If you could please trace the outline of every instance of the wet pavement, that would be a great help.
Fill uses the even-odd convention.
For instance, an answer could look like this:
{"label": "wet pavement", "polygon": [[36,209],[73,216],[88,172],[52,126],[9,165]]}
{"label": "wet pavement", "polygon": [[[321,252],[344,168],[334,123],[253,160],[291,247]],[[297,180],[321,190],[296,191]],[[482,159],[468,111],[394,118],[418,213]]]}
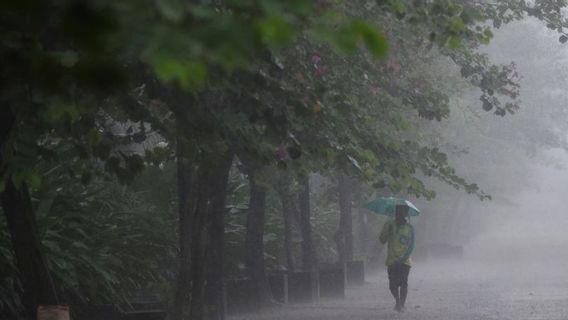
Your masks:
{"label": "wet pavement", "polygon": [[379,271],[376,275],[369,277],[364,286],[348,288],[345,299],[324,300],[311,304],[284,305],[275,307],[257,314],[234,316],[230,320],[278,320],[292,320],[311,319],[315,320],[364,319],[476,320],[536,320],[540,319],[553,320],[568,320],[568,273],[563,263],[532,263],[508,261],[499,263],[481,263],[474,261],[460,260],[462,261],[440,261],[436,263],[417,263],[413,266],[409,280],[409,294],[406,311],[400,314],[392,310],[394,303],[388,289],[386,271]]}

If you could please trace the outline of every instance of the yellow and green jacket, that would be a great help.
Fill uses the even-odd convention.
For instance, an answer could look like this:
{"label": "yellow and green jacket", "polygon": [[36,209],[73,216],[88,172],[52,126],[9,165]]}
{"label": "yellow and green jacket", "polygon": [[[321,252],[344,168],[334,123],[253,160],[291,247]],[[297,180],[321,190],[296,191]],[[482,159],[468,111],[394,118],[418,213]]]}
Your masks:
{"label": "yellow and green jacket", "polygon": [[380,242],[383,244],[388,243],[388,251],[386,261],[386,266],[390,266],[397,262],[407,264],[405,265],[411,266],[411,260],[410,255],[414,248],[415,239],[413,226],[408,223],[399,226],[395,221],[392,220],[385,223],[379,237]]}

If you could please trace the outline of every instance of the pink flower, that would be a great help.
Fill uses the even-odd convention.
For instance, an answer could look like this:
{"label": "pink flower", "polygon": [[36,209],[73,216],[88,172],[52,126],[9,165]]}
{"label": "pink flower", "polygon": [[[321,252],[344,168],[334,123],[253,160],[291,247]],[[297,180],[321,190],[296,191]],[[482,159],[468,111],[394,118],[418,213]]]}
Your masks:
{"label": "pink flower", "polygon": [[390,70],[395,72],[399,72],[401,69],[401,65],[395,61],[391,59],[386,62],[386,68]]}
{"label": "pink flower", "polygon": [[290,160],[290,156],[287,150],[284,146],[281,146],[277,148],[275,152],[276,156],[279,161],[285,161]]}
{"label": "pink flower", "polygon": [[317,68],[314,72],[315,75],[319,77],[324,76],[327,72],[327,68],[323,67],[319,67],[321,68]]}
{"label": "pink flower", "polygon": [[316,54],[313,54],[311,58],[312,62],[316,67],[317,69],[317,63],[318,65],[320,61],[321,63],[321,59],[322,60],[320,56]]}

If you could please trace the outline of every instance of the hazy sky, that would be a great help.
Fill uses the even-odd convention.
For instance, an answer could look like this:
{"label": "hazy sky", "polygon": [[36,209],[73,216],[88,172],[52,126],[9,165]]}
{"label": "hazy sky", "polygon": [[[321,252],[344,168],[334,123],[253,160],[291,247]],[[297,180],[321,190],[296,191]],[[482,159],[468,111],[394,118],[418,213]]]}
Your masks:
{"label": "hazy sky", "polygon": [[[492,154],[493,160],[476,165],[486,167],[493,176],[479,177],[488,184],[487,189],[493,189],[492,183],[501,186],[500,190],[505,194],[495,196],[505,196],[514,204],[505,205],[492,202],[473,207],[468,214],[476,214],[485,221],[486,230],[473,239],[469,245],[468,252],[473,255],[504,259],[502,257],[530,259],[542,259],[568,256],[560,246],[568,244],[568,169],[568,155],[564,150],[547,148],[546,144],[551,143],[554,136],[563,140],[567,138],[568,116],[568,46],[558,43],[558,33],[547,29],[540,22],[530,20],[505,27],[496,33],[494,41],[484,51],[488,52],[494,61],[502,63],[515,62],[522,77],[521,83],[522,107],[518,114],[501,119],[483,116],[483,120],[491,124],[489,133],[510,135],[519,139],[528,139],[528,148],[518,153],[512,151],[509,157],[507,152]],[[493,169],[497,166],[519,166],[526,175],[524,181],[504,172],[500,175]]]}

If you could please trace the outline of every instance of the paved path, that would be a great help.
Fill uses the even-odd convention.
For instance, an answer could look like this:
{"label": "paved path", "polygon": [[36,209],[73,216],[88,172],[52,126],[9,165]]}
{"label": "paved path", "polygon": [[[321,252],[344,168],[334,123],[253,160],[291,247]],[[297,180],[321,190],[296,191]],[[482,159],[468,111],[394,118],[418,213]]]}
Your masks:
{"label": "paved path", "polygon": [[393,302],[388,291],[386,276],[383,272],[369,279],[365,285],[348,289],[346,298],[341,300],[325,300],[312,304],[305,304],[276,307],[258,314],[232,317],[231,320],[303,320],[349,320],[383,319],[458,320],[535,320],[539,319],[554,320],[568,320],[568,271],[563,264],[528,265],[524,263],[511,263],[507,265],[499,265],[467,261],[449,262],[445,261],[436,265],[416,263],[411,272],[407,312],[399,314],[392,310]]}

